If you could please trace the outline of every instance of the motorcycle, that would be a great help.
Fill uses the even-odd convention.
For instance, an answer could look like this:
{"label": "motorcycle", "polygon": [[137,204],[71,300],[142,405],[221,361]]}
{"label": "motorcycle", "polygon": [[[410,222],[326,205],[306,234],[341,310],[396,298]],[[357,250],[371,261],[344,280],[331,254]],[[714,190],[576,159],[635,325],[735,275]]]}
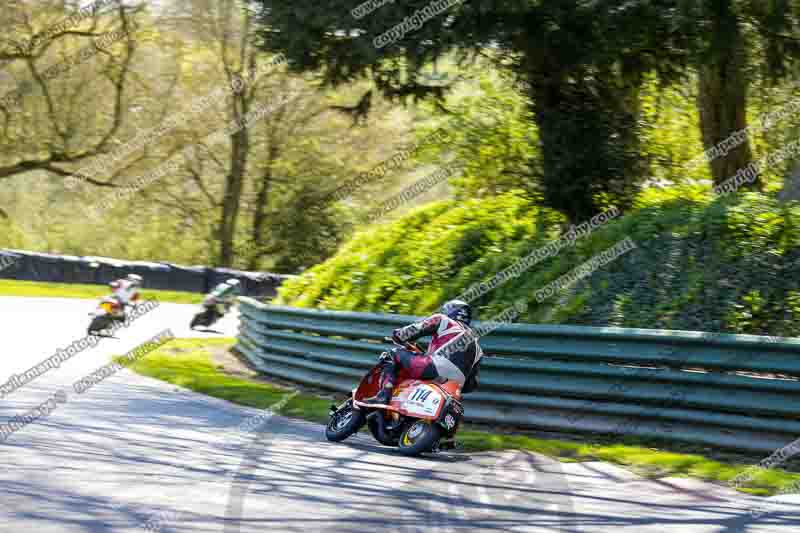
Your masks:
{"label": "motorcycle", "polygon": [[[211,296],[207,296],[203,303],[203,310],[194,315],[190,323],[190,329],[194,330],[195,328],[199,326],[207,328],[211,326],[224,316],[226,312],[230,309],[230,304],[226,305],[219,303],[215,297]],[[224,305],[224,309],[219,308]]]}
{"label": "motorcycle", "polygon": [[112,296],[109,296],[102,299],[99,303],[95,311],[88,315],[93,317],[87,331],[90,336],[104,331],[115,322],[124,322],[126,318],[124,306],[118,299]]}
{"label": "motorcycle", "polygon": [[[442,383],[405,378],[406,371],[402,368],[398,373],[398,385],[394,388],[389,405],[375,405],[363,403],[364,399],[374,396],[379,392],[382,365],[380,361],[362,380],[349,399],[340,406],[331,405],[329,422],[326,428],[326,438],[332,442],[340,442],[354,434],[366,425],[374,438],[383,445],[397,447],[401,454],[409,456],[455,448],[454,438],[464,413],[461,397],[461,388],[458,383],[450,381]],[[424,352],[415,343],[399,344],[387,338],[398,346],[419,354]]]}

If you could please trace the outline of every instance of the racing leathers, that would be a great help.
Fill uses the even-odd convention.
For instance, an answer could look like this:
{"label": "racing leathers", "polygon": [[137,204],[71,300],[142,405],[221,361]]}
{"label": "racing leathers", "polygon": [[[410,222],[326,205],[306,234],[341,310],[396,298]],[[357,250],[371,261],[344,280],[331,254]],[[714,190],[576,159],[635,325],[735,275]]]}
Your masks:
{"label": "racing leathers", "polygon": [[122,279],[109,283],[113,291],[113,297],[117,299],[123,307],[138,301],[140,296],[139,293],[139,287],[134,283],[126,279]]}
{"label": "racing leathers", "polygon": [[408,378],[436,381],[452,380],[463,386],[471,370],[479,361],[483,354],[475,333],[470,327],[443,314],[435,314],[424,320],[393,331],[392,338],[399,343],[411,342],[426,336],[432,337],[426,353],[422,356],[401,348],[394,349],[385,361],[381,382],[381,390],[372,403],[386,403],[397,381],[397,368],[401,367],[406,370]]}
{"label": "racing leathers", "polygon": [[[223,315],[233,304],[234,298],[239,292],[238,288],[231,285],[226,282],[224,282],[217,285],[205,298],[203,304],[207,307],[214,307],[218,314]],[[223,310],[219,307],[217,306],[223,306]]]}

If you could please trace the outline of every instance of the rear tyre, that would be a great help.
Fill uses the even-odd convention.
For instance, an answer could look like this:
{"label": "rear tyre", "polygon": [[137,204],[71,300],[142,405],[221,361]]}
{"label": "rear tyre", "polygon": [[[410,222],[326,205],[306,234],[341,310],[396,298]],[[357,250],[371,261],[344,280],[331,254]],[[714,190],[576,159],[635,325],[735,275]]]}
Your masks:
{"label": "rear tyre", "polygon": [[341,442],[360,430],[366,422],[363,411],[353,409],[352,400],[350,400],[332,415],[326,428],[326,439],[332,442]]}
{"label": "rear tyre", "polygon": [[442,435],[442,431],[441,427],[426,420],[417,420],[406,429],[401,436],[398,443],[398,449],[401,454],[408,456],[413,456],[432,451],[434,447],[438,442]]}

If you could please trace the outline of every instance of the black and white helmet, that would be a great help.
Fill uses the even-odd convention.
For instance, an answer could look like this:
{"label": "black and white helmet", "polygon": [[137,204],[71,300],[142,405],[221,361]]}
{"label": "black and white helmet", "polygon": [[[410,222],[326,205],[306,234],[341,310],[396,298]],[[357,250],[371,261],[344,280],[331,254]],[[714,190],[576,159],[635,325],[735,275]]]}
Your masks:
{"label": "black and white helmet", "polygon": [[452,319],[463,323],[469,325],[472,319],[472,310],[469,304],[460,300],[451,300],[443,305],[440,312]]}
{"label": "black and white helmet", "polygon": [[129,274],[126,276],[126,280],[130,282],[135,286],[141,286],[143,281],[142,277],[136,274]]}

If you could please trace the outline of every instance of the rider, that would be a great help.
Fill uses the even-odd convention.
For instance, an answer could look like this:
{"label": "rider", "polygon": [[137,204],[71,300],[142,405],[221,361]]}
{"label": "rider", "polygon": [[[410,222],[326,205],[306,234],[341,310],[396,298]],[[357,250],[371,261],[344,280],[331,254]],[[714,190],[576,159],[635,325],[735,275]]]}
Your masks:
{"label": "rider", "polygon": [[219,305],[224,305],[227,312],[233,304],[234,298],[241,293],[241,284],[239,280],[234,278],[231,278],[217,285],[208,296],[207,295],[204,301],[204,306],[209,307]]}
{"label": "rider", "polygon": [[113,291],[113,296],[119,301],[122,306],[129,305],[138,301],[140,296],[139,291],[143,281],[142,277],[136,274],[128,274],[125,278],[114,281],[109,284]]}
{"label": "rider", "polygon": [[395,348],[384,360],[384,366],[381,378],[381,389],[378,394],[365,400],[366,404],[386,404],[390,401],[393,389],[397,381],[397,365],[406,370],[410,379],[436,380],[453,380],[463,386],[473,368],[484,354],[471,327],[472,311],[470,305],[460,300],[452,300],[443,305],[440,312],[420,321],[394,331],[392,337],[395,342],[402,344],[427,336],[432,336],[426,355],[419,355],[402,348]]}

